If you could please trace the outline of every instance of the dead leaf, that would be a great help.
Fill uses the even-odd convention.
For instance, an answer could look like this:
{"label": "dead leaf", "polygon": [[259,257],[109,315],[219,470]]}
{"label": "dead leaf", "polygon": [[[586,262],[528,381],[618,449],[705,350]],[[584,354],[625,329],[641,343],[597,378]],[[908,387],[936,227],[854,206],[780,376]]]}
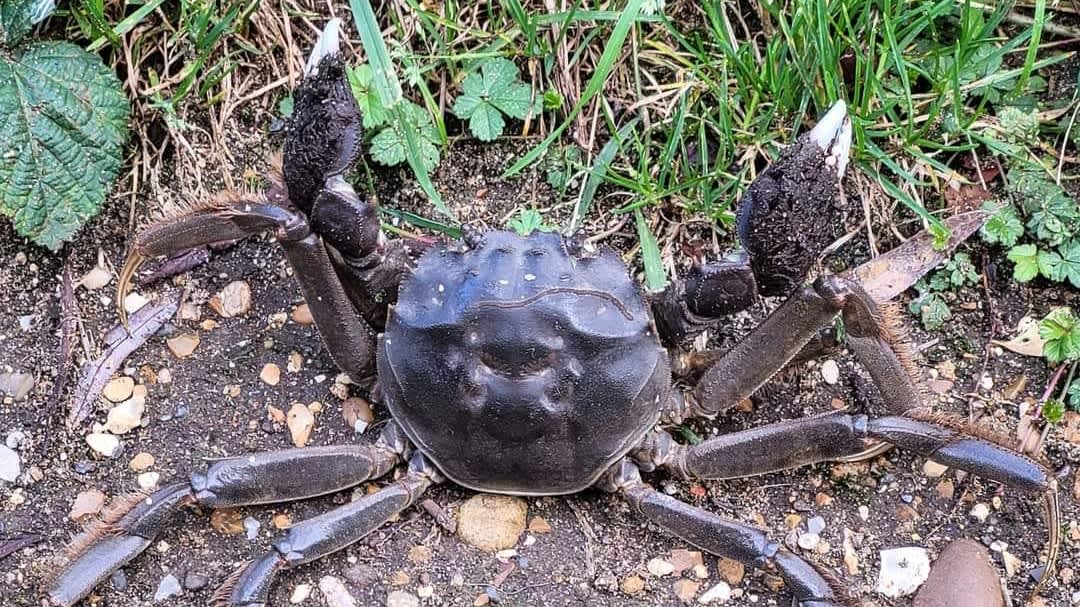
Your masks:
{"label": "dead leaf", "polygon": [[1042,357],[1044,342],[1039,335],[1039,323],[1037,318],[1030,316],[1024,316],[1019,322],[1014,332],[1015,337],[1007,341],[993,340],[994,344],[1022,355],[1036,357]]}
{"label": "dead leaf", "polygon": [[123,324],[116,325],[105,335],[104,342],[106,348],[98,358],[85,364],[82,370],[69,411],[66,424],[69,429],[73,429],[87,418],[92,411],[97,399],[106,384],[128,356],[141,346],[163,326],[176,312],[179,306],[180,298],[179,293],[174,292],[164,296],[160,302],[144,306],[130,316],[127,329]]}
{"label": "dead leaf", "polygon": [[965,212],[979,209],[982,205],[982,203],[991,197],[990,192],[979,184],[962,185],[958,188],[945,188],[944,197],[950,208],[957,212]]}

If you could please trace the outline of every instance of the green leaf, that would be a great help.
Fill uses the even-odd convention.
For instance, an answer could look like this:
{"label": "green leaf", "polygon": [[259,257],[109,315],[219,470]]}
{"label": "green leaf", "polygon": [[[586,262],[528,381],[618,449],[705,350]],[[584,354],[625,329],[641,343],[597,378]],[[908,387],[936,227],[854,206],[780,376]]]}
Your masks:
{"label": "green leaf", "polygon": [[1057,364],[1067,360],[1080,360],[1080,324],[1068,308],[1057,308],[1039,322],[1039,337],[1044,340],[1043,353],[1049,362]]}
{"label": "green leaf", "polygon": [[1073,381],[1069,387],[1067,393],[1069,408],[1080,413],[1080,381]]}
{"label": "green leaf", "polygon": [[920,316],[920,320],[924,328],[931,331],[939,329],[943,325],[945,321],[951,319],[951,312],[946,301],[939,293],[933,292],[927,292],[912,301],[909,307],[910,311]]}
{"label": "green leaf", "polygon": [[1042,408],[1042,416],[1050,423],[1055,424],[1060,422],[1063,418],[1066,410],[1065,403],[1057,399],[1051,398],[1046,401]]}
{"label": "green leaf", "polygon": [[648,225],[641,210],[634,210],[636,226],[641,248],[641,252],[645,275],[646,288],[652,292],[662,291],[667,285],[667,278],[664,270],[658,245],[656,239]]}
{"label": "green leaf", "polygon": [[55,9],[55,0],[0,0],[0,45],[11,48],[17,45],[20,41],[32,28],[36,24],[48,17]]}
{"label": "green leaf", "polygon": [[130,107],[117,78],[98,58],[67,42],[48,42],[27,45],[13,55],[0,53],[0,212],[12,218],[17,232],[54,251],[89,219],[97,214],[118,174],[122,162]]}
{"label": "green leaf", "polygon": [[1007,254],[1007,258],[1015,263],[1014,274],[1014,278],[1020,282],[1028,282],[1037,276],[1039,272],[1038,257],[1037,247],[1033,244],[1026,244],[1012,247]]}
{"label": "green leaf", "polygon": [[555,228],[545,223],[540,213],[534,209],[522,209],[516,218],[511,219],[507,226],[522,236],[527,236],[535,231],[550,232],[555,231]]}
{"label": "green leaf", "polygon": [[463,92],[455,101],[452,111],[460,118],[469,120],[470,131],[481,141],[491,141],[501,135],[505,125],[503,115],[518,119],[526,119],[531,111],[531,87],[518,79],[518,68],[513,62],[504,58],[498,57],[484,61],[480,66],[479,71],[470,73],[462,84]]}
{"label": "green leaf", "polygon": [[1014,208],[1010,205],[1003,208],[993,215],[981,229],[981,233],[985,242],[992,244],[1000,244],[1006,247],[1013,247],[1023,234],[1024,228],[1022,223]]}
{"label": "green leaf", "polygon": [[[1059,282],[1069,281],[1073,286],[1080,288],[1080,240],[1072,240],[1057,250],[1057,252],[1047,256],[1048,258],[1047,267],[1049,278]],[[1039,262],[1040,270],[1042,266],[1041,256]]]}
{"label": "green leaf", "polygon": [[369,151],[373,159],[386,166],[394,166],[408,160],[408,145],[406,129],[413,133],[419,133],[417,140],[424,170],[429,174],[437,167],[439,160],[439,135],[430,115],[425,109],[411,102],[402,101],[400,116],[403,119],[392,122],[371,139]]}
{"label": "green leaf", "polygon": [[352,92],[358,103],[362,114],[363,126],[367,129],[372,129],[386,124],[390,116],[389,111],[384,107],[380,96],[372,85],[373,75],[371,67],[365,63],[354,67],[348,67],[346,72]]}

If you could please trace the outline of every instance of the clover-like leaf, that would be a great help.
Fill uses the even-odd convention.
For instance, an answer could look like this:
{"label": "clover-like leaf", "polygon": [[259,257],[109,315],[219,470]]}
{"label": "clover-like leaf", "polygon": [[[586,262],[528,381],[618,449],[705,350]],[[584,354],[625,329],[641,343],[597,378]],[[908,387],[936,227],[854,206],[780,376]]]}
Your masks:
{"label": "clover-like leaf", "polygon": [[993,215],[981,229],[981,233],[985,241],[991,244],[997,243],[1007,247],[1013,247],[1024,233],[1024,227],[1014,208],[1010,205],[1001,209]]}
{"label": "clover-like leaf", "polygon": [[530,87],[518,78],[518,67],[511,61],[504,58],[493,58],[482,63],[479,70],[468,75],[462,85],[463,92],[455,101],[452,110],[459,118],[469,120],[470,131],[481,141],[491,141],[501,135],[505,126],[503,115],[522,120],[529,116],[532,106]]}
{"label": "clover-like leaf", "polygon": [[20,47],[13,53],[0,53],[0,212],[12,218],[17,232],[54,251],[86,221],[97,214],[121,166],[130,106],[115,75],[95,56],[74,45],[64,42],[43,42]]}
{"label": "clover-like leaf", "polygon": [[384,106],[378,92],[372,87],[373,73],[369,64],[363,64],[347,68],[346,73],[353,94],[357,101],[360,108],[364,127],[368,129],[376,128],[389,121],[390,113]]}
{"label": "clover-like leaf", "polygon": [[509,221],[507,225],[521,236],[527,236],[535,231],[548,232],[556,231],[555,227],[546,224],[541,214],[536,209],[522,209],[517,216]]}
{"label": "clover-like leaf", "polygon": [[404,129],[409,129],[420,134],[419,140],[421,159],[424,169],[430,174],[439,163],[439,134],[428,111],[422,107],[407,101],[401,101],[405,104],[401,114],[405,120],[392,122],[371,139],[369,151],[373,159],[386,166],[394,166],[406,161],[406,143]]}
{"label": "clover-like leaf", "polygon": [[1007,254],[1007,258],[1015,263],[1014,272],[1014,278],[1020,282],[1028,282],[1037,276],[1039,272],[1038,255],[1037,247],[1033,244],[1026,244],[1012,247]]}
{"label": "clover-like leaf", "polygon": [[1069,308],[1057,308],[1050,312],[1039,324],[1039,335],[1044,341],[1043,355],[1052,363],[1058,363],[1068,360],[1080,360],[1080,324]]}

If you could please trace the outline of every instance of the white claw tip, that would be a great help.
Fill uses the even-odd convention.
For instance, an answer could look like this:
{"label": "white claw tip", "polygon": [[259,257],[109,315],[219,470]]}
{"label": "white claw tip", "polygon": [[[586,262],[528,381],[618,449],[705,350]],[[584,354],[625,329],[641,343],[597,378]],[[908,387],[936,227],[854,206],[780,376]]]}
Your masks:
{"label": "white claw tip", "polygon": [[836,166],[838,176],[843,176],[849,157],[852,139],[852,127],[849,119],[844,101],[838,100],[820,120],[810,132],[810,139],[828,154],[827,163]]}
{"label": "white claw tip", "polygon": [[305,68],[305,76],[312,76],[317,73],[319,64],[324,57],[340,53],[340,38],[342,26],[342,22],[340,18],[332,18],[324,27],[310,55]]}

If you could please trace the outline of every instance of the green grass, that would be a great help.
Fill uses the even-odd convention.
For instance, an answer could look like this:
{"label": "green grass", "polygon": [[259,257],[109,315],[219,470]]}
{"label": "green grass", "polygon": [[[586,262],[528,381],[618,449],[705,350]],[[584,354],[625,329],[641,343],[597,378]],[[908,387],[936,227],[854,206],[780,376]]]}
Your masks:
{"label": "green grass", "polygon": [[[347,3],[375,77],[372,86],[388,109],[401,108],[406,98],[430,113],[442,147],[468,134],[466,125],[449,112],[466,78],[485,61],[501,56],[515,61],[534,96],[534,113],[527,121],[510,121],[507,134],[535,136],[533,147],[505,172],[508,179],[566,145],[585,145],[566,196],[574,212],[564,230],[579,229],[598,213],[651,215],[656,207],[677,218],[711,220],[725,239],[739,195],[769,160],[837,99],[846,99],[854,117],[853,170],[897,223],[915,220],[941,231],[938,215],[945,213],[944,190],[978,178],[964,164],[993,156],[1003,167],[1032,166],[1058,182],[1074,178],[1055,149],[1075,157],[1076,96],[1043,102],[1047,70],[1069,57],[1046,27],[1058,17],[1044,0],[1011,2],[865,0],[749,1],[736,5],[718,0],[570,0],[551,13],[542,0],[507,0],[376,3],[352,0]],[[116,0],[82,0],[72,9],[91,48],[117,48],[136,25],[166,14],[174,54],[185,57],[181,67],[170,69],[171,86],[153,86],[152,108],[174,118],[181,103],[215,104],[223,77],[236,67],[238,55],[260,52],[243,44],[256,2],[229,3],[206,0],[122,5]],[[406,157],[442,226],[455,221],[423,168],[414,129],[406,128]],[[1040,109],[1036,136],[1017,144],[1000,125],[999,114],[1016,107]],[[622,191],[615,206],[597,203],[598,191]],[[397,110],[392,119],[408,127],[409,113]],[[645,259],[656,281],[658,260]],[[306,14],[317,24],[325,15]]]}

